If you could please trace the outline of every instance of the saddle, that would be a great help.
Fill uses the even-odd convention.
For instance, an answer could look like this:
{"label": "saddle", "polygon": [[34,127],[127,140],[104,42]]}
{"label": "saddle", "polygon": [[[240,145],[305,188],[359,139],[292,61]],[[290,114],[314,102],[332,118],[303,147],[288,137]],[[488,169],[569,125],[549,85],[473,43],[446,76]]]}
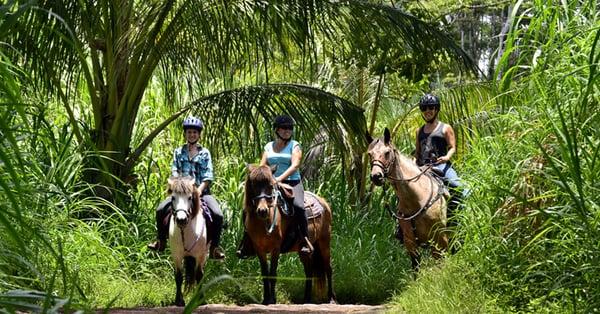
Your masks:
{"label": "saddle", "polygon": [[425,165],[423,166],[419,166],[420,170],[422,171],[426,171],[425,173],[430,176],[439,184],[443,187],[442,196],[443,194],[444,198],[449,199],[451,195],[450,194],[448,187],[446,183],[443,179],[443,175],[444,175],[442,171],[438,169]]}
{"label": "saddle", "polygon": [[[304,191],[304,204],[305,214],[308,220],[315,219],[322,215],[324,211],[323,205],[319,201],[316,195],[312,192]],[[281,252],[284,253],[288,252],[293,245],[298,241],[299,237],[299,231],[295,228],[290,228],[284,237],[281,247]],[[293,216],[293,206],[292,204],[293,198],[290,200],[286,200],[288,208],[288,212],[281,210],[284,214],[289,216]]]}

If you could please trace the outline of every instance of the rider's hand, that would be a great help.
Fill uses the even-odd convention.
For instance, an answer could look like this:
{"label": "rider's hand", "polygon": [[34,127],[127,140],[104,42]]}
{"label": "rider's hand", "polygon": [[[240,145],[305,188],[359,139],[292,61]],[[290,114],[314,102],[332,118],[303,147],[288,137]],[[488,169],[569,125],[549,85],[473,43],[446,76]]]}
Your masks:
{"label": "rider's hand", "polygon": [[437,158],[435,164],[440,164],[449,162],[449,160],[450,158],[446,155],[442,156],[441,156]]}

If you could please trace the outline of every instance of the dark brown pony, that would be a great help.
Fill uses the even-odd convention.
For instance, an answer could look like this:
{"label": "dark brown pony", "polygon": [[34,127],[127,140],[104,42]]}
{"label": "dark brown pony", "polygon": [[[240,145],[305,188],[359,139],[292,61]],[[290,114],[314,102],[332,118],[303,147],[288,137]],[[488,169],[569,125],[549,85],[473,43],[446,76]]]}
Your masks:
{"label": "dark brown pony", "polygon": [[431,244],[432,254],[435,258],[439,258],[441,254],[448,246],[448,232],[446,228],[446,210],[448,194],[440,179],[434,177],[427,168],[423,169],[419,168],[414,161],[403,155],[392,145],[390,131],[386,127],[383,139],[373,139],[367,132],[366,139],[369,144],[368,151],[371,163],[370,179],[376,185],[382,185],[386,179],[392,184],[398,199],[398,207],[395,215],[402,233],[404,245],[411,258],[413,269],[418,270],[419,262],[418,246]]}
{"label": "dark brown pony", "polygon": [[[282,251],[282,245],[288,232],[298,224],[293,222],[293,217],[286,216],[278,205],[279,193],[270,167],[249,165],[247,178],[245,182],[245,198],[244,209],[246,213],[244,223],[250,239],[260,261],[261,273],[263,281],[263,304],[272,304],[276,303],[275,287],[276,283],[279,254],[290,252],[298,252],[299,246],[298,240],[286,251]],[[315,291],[320,294],[317,299],[321,300],[326,283],[328,302],[335,303],[335,296],[333,290],[330,249],[332,214],[328,203],[323,199],[315,195],[323,210],[321,214],[315,217],[309,218],[308,224],[309,238],[314,248],[312,255],[299,254],[306,275],[305,284],[304,302],[311,302],[313,278],[315,278]],[[306,200],[310,193],[305,193],[305,205]],[[267,260],[270,256],[270,266]]]}

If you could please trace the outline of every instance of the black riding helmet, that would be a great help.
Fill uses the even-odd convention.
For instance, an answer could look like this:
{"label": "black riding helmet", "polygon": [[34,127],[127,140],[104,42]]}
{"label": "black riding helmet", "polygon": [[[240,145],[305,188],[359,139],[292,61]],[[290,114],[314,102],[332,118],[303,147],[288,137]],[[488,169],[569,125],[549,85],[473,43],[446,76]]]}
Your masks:
{"label": "black riding helmet", "polygon": [[440,110],[441,104],[440,106],[440,101],[438,97],[434,95],[430,94],[426,94],[421,97],[421,98],[419,102],[419,108],[420,108],[422,112],[425,108],[425,107],[433,105],[438,110]]}
{"label": "black riding helmet", "polygon": [[294,122],[292,118],[290,116],[286,115],[280,115],[276,117],[275,118],[273,122],[273,128],[275,129],[285,127],[293,128],[294,124]]}

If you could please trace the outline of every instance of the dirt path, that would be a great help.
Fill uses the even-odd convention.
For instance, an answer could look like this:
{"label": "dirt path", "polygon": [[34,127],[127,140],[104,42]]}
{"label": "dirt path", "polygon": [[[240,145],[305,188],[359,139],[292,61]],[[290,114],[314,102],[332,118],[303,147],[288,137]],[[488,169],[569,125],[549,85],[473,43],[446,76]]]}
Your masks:
{"label": "dirt path", "polygon": [[[194,311],[194,313],[231,313],[235,314],[258,313],[384,313],[387,309],[383,306],[355,305],[347,304],[343,305],[333,304],[300,304],[296,305],[282,304],[272,305],[266,306],[258,304],[251,304],[242,306],[215,304],[201,306]],[[148,314],[171,313],[181,313],[184,308],[174,307],[148,308],[120,309],[113,309],[108,313],[117,314]]]}

